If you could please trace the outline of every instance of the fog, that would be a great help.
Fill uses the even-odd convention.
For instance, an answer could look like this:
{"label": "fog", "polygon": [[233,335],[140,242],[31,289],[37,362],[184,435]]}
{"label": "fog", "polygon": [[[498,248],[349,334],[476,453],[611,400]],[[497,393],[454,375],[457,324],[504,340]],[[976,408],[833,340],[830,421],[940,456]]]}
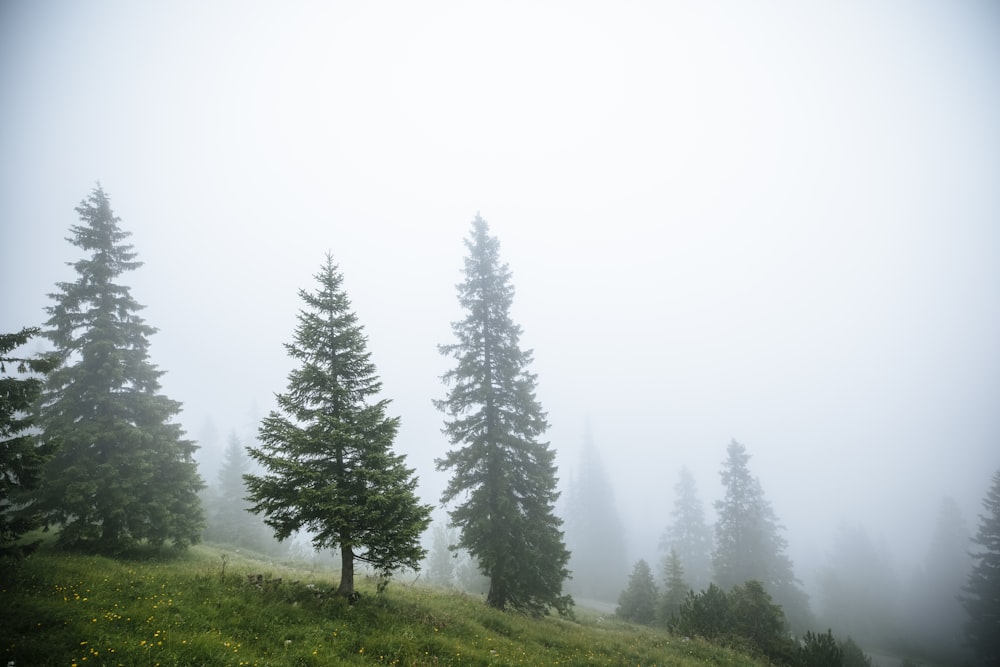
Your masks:
{"label": "fog", "polygon": [[992,474],[1000,465],[1000,10],[989,2],[886,2],[477,3],[11,2],[0,5],[0,213],[4,332],[42,323],[56,281],[72,280],[76,249],[66,241],[76,206],[99,180],[145,266],[123,278],[155,328],[150,357],[165,374],[162,393],[184,404],[181,423],[202,445],[203,476],[211,483],[229,431],[251,435],[293,366],[285,354],[300,301],[329,249],[338,263],[393,409],[403,419],[396,447],[418,471],[422,499],[436,503],[446,480],[433,464],[448,449],[432,399],[445,396],[439,378],[450,366],[436,345],[449,342],[469,223],[479,211],[497,235],[517,289],[512,314],[524,332],[564,483],[572,476],[588,433],[604,462],[626,530],[628,558],[656,562],[680,467],[691,470],[711,522],[726,445],[741,442],[785,532],[796,572],[808,590],[834,551],[838,524],[861,525],[905,581],[928,550],[942,496],[951,496],[973,530]]}

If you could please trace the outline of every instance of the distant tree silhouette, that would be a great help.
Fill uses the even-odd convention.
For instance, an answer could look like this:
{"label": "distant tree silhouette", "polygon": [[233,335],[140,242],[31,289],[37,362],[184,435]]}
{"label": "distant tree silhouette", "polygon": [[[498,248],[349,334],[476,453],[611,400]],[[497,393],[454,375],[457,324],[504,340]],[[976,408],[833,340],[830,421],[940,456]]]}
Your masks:
{"label": "distant tree silhouette", "polygon": [[455,582],[455,574],[456,554],[450,547],[453,541],[450,531],[445,526],[437,525],[432,528],[432,544],[427,556],[425,567],[428,582],[438,586],[452,586]]}
{"label": "distant tree silhouette", "polygon": [[992,484],[983,501],[984,512],[980,517],[979,528],[973,541],[978,548],[973,555],[974,563],[965,588],[965,595],[962,601],[969,616],[965,629],[968,641],[976,655],[983,665],[1000,665],[1000,469],[993,475]]}
{"label": "distant tree silhouette", "polygon": [[757,478],[751,475],[748,465],[750,457],[743,445],[733,440],[727,448],[727,457],[720,472],[725,492],[724,497],[715,503],[718,516],[716,525],[713,561],[714,579],[722,587],[733,587],[748,581],[759,581],[764,588],[783,608],[794,629],[803,631],[812,624],[806,596],[799,587],[793,573],[792,562],[785,553],[787,542],[780,533],[781,528]]}
{"label": "distant tree silhouette", "polygon": [[235,431],[230,433],[215,487],[207,490],[211,492],[203,495],[207,519],[205,533],[206,540],[227,545],[275,555],[287,553],[287,546],[277,543],[271,536],[271,530],[259,517],[250,512],[251,503],[246,500],[248,491],[244,477],[251,469],[251,462],[243,443]]}
{"label": "distant tree silhouette", "polygon": [[663,625],[667,624],[670,618],[677,614],[691,588],[686,582],[682,562],[676,550],[672,547],[670,552],[664,560],[663,567],[663,574],[664,588],[659,600],[658,617]]}
{"label": "distant tree silhouette", "polygon": [[574,596],[592,598],[609,602],[616,601],[625,583],[628,567],[623,524],[616,508],[613,488],[596,446],[588,432],[584,442],[579,467],[571,480],[566,508],[566,542],[571,554],[569,566],[573,578],[567,582],[567,588]]}
{"label": "distant tree silhouette", "polygon": [[665,551],[675,550],[682,565],[690,587],[696,590],[702,590],[710,583],[712,572],[712,554],[713,540],[711,527],[706,523],[703,505],[698,497],[694,479],[687,467],[682,467],[675,487],[675,497],[674,506],[671,512],[671,522],[667,527],[661,540],[660,547]]}

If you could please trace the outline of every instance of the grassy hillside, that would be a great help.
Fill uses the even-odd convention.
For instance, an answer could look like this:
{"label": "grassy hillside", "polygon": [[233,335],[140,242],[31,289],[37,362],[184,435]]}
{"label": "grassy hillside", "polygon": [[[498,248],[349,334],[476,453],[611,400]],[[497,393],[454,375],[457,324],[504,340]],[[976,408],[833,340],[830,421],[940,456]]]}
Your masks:
{"label": "grassy hillside", "polygon": [[[278,565],[201,546],[174,560],[118,560],[64,554],[45,549],[4,570],[0,596],[0,663],[17,667],[126,665],[138,667],[210,665],[296,667],[349,664],[423,665],[619,665],[731,666],[759,664],[747,657],[697,640],[687,640],[649,629],[625,625],[580,611],[575,622],[557,618],[536,619],[491,611],[478,598],[397,581],[383,594],[376,594],[374,583],[364,583],[362,599],[353,606],[330,593],[336,582],[335,573],[310,570],[305,564]],[[250,581],[247,575],[263,575],[263,582]]]}

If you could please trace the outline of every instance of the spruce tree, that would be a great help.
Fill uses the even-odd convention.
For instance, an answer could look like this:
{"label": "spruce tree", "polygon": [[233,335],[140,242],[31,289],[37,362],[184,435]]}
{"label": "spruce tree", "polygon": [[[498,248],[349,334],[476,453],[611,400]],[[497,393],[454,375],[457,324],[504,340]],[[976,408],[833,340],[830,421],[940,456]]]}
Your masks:
{"label": "spruce tree", "polygon": [[793,572],[792,563],[785,553],[787,542],[779,533],[781,528],[757,478],[751,474],[748,465],[750,457],[743,445],[733,440],[727,448],[727,458],[720,473],[725,491],[724,498],[715,503],[717,514],[715,549],[712,558],[715,582],[724,588],[730,588],[752,580],[760,582],[768,592],[785,610],[786,615],[796,630],[808,628],[810,621],[807,597],[798,587]]}
{"label": "spruce tree", "polygon": [[662,550],[676,550],[690,584],[694,590],[702,590],[711,582],[712,528],[706,523],[703,505],[698,497],[694,479],[687,467],[682,467],[675,488],[675,503],[671,515],[671,522],[665,531],[660,544]]}
{"label": "spruce tree", "polygon": [[566,541],[571,553],[569,565],[573,577],[566,587],[575,595],[614,603],[624,586],[628,568],[623,524],[615,505],[614,491],[595,444],[588,433],[585,440],[579,467],[572,480],[568,496],[566,526]]}
{"label": "spruce tree", "polygon": [[124,274],[141,266],[131,245],[124,242],[131,234],[121,228],[104,191],[98,186],[76,209],[82,223],[71,227],[70,243],[91,255],[71,264],[79,275],[75,282],[58,282],[45,334],[54,344],[64,364],[50,374],[42,399],[40,423],[44,441],[59,448],[47,465],[38,503],[50,522],[61,523],[60,544],[114,554],[144,540],[156,547],[169,540],[181,549],[199,540],[204,520],[197,492],[203,487],[193,456],[196,446],[172,420],[180,411],[181,404],[159,393],[162,373],[149,361],[149,337],[157,331],[138,316],[143,307],[132,297],[130,288],[116,281]]}
{"label": "spruce tree", "polygon": [[984,514],[980,515],[980,525],[973,541],[978,547],[973,554],[974,563],[964,590],[966,594],[962,601],[969,616],[965,629],[966,638],[982,665],[1000,665],[1000,469],[993,476],[991,486],[983,500]]}
{"label": "spruce tree", "polygon": [[338,548],[341,556],[341,581],[337,592],[348,597],[354,594],[355,559],[369,563],[385,578],[401,568],[416,568],[425,552],[419,538],[430,522],[430,506],[420,504],[414,490],[418,480],[392,448],[400,420],[386,415],[390,400],[377,398],[382,386],[367,348],[367,340],[343,288],[343,278],[329,253],[316,278],[316,292],[298,291],[305,306],[299,313],[292,343],[285,345],[288,355],[300,365],[289,373],[286,393],[276,395],[278,409],[270,412],[259,427],[259,446],[249,448],[250,455],[263,467],[263,474],[245,474],[252,511],[262,513],[280,541],[303,529],[310,532],[315,549]]}
{"label": "spruce tree", "polygon": [[461,501],[450,512],[451,523],[461,530],[458,545],[468,551],[491,582],[486,603],[497,609],[511,608],[539,614],[551,607],[566,614],[573,601],[562,592],[569,556],[553,505],[558,498],[554,451],[539,439],[549,426],[535,394],[536,376],[527,370],[533,355],[519,347],[521,329],[509,318],[513,292],[509,267],[499,261],[499,241],[489,234],[487,223],[477,215],[465,244],[469,253],[465,260],[465,280],[458,285],[459,301],[468,314],[452,325],[457,343],[439,346],[442,353],[455,359],[457,365],[441,378],[449,388],[447,398],[434,404],[448,415],[444,430],[454,448],[436,462],[437,469],[454,471],[441,499],[445,504],[461,496]]}
{"label": "spruce tree", "polygon": [[663,574],[664,588],[659,600],[659,604],[657,614],[661,624],[666,625],[679,611],[688,593],[691,589],[686,581],[682,562],[676,550],[672,548],[663,563]]}
{"label": "spruce tree", "polygon": [[40,443],[34,431],[36,416],[32,410],[44,387],[44,376],[56,367],[59,358],[49,355],[30,358],[9,355],[41,332],[38,327],[25,327],[18,333],[0,334],[0,555],[19,553],[28,550],[14,547],[12,543],[40,524],[37,508],[29,495],[38,488],[42,467],[52,452],[52,445]]}
{"label": "spruce tree", "polygon": [[656,618],[658,593],[651,570],[647,562],[642,559],[635,563],[632,573],[629,577],[627,587],[621,593],[616,611],[616,617],[632,622],[651,626]]}

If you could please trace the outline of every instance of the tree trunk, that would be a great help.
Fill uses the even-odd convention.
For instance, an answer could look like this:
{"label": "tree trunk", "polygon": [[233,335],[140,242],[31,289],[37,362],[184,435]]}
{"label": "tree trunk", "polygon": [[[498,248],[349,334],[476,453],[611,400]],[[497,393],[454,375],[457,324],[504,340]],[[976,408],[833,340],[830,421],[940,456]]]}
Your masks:
{"label": "tree trunk", "polygon": [[503,584],[495,574],[491,579],[489,592],[487,598],[487,605],[493,608],[503,611],[506,605],[506,590]]}
{"label": "tree trunk", "polygon": [[350,545],[341,545],[341,580],[337,593],[346,597],[351,597],[354,593],[354,555]]}

